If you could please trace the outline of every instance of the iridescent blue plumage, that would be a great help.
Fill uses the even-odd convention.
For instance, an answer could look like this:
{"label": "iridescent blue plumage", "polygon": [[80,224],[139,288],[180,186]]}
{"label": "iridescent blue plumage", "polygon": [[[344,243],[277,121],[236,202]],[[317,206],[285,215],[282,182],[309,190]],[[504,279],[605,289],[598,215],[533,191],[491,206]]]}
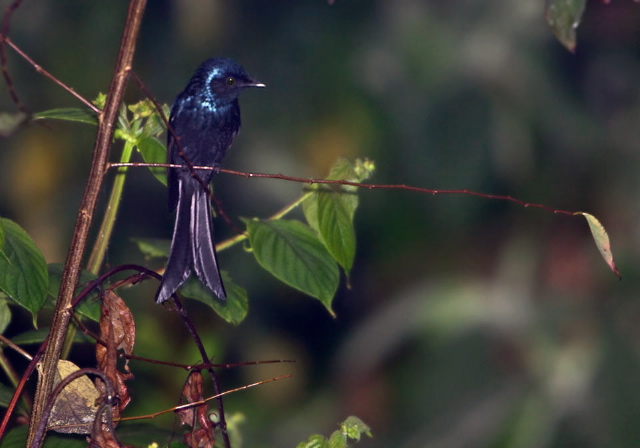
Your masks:
{"label": "iridescent blue plumage", "polygon": [[[172,107],[169,122],[174,134],[168,132],[168,163],[185,165],[185,168],[168,170],[169,209],[176,212],[176,217],[170,255],[160,288],[156,294],[156,302],[161,303],[169,299],[192,273],[217,297],[224,300],[226,295],[219,271],[213,238],[213,230],[210,203],[204,185],[208,185],[219,167],[241,124],[238,97],[241,90],[248,87],[265,87],[261,83],[248,76],[242,67],[234,61],[226,58],[213,58],[202,63],[193,76],[184,91],[178,95]],[[197,170],[193,174],[188,165],[213,167],[217,170]]]}

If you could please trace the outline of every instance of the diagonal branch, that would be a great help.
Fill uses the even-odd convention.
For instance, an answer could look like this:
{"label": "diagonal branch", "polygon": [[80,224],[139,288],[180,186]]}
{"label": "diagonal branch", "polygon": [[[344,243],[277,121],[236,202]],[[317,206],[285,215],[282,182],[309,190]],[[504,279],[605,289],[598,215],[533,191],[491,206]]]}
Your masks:
{"label": "diagonal branch", "polygon": [[5,8],[0,34],[0,64],[2,75],[12,100],[20,112],[27,114],[28,112],[26,108],[19,98],[16,91],[7,67],[8,63],[7,61],[5,44],[8,40],[8,35],[12,16],[22,3],[22,0],[14,0],[10,5]]}

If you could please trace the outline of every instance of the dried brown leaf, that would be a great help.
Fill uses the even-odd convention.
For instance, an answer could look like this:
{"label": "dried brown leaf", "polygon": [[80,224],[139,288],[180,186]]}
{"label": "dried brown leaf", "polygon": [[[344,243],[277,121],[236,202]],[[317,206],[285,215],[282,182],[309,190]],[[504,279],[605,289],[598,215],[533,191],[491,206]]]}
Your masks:
{"label": "dried brown leaf", "polygon": [[[183,387],[181,394],[181,404],[188,404],[204,400],[203,399],[203,379],[200,371],[195,371],[190,373]],[[180,409],[176,411],[182,425],[187,425],[193,427],[197,426],[195,411],[196,413],[196,407],[187,407],[189,408]]]}
{"label": "dried brown leaf", "polygon": [[[48,420],[48,427],[60,433],[81,434],[89,434],[92,429],[98,407],[97,403],[100,397],[100,393],[90,379],[86,376],[82,376],[68,384],[57,397]],[[56,384],[73,372],[80,370],[78,366],[69,361],[59,359],[57,367]]]}
{"label": "dried brown leaf", "polygon": [[215,441],[213,430],[209,430],[204,428],[200,428],[189,433],[185,434],[185,443],[191,448],[213,448]]}
{"label": "dried brown leaf", "polygon": [[[132,314],[122,299],[112,291],[107,290],[102,297],[102,304],[100,324],[101,339],[106,345],[98,344],[96,348],[96,355],[98,367],[111,381],[119,398],[119,411],[124,410],[131,400],[125,381],[134,378],[126,361],[123,367],[125,372],[118,371],[118,351],[122,350],[125,354],[132,354],[135,342],[135,324]],[[104,394],[104,386],[100,380],[95,381],[100,391]]]}
{"label": "dried brown leaf", "polygon": [[[192,448],[212,448],[215,442],[214,423],[208,418],[208,408],[206,403],[192,407],[181,409],[176,411],[180,419],[181,424],[190,426],[192,429],[189,433],[185,434],[185,443]],[[203,388],[203,380],[201,372],[195,371],[189,374],[182,391],[181,398],[181,404],[195,403],[204,401]]]}
{"label": "dried brown leaf", "polygon": [[91,442],[89,446],[97,446],[101,448],[121,448],[126,446],[120,443],[113,431],[109,426],[105,424],[101,424],[99,429],[97,433],[92,435]]}

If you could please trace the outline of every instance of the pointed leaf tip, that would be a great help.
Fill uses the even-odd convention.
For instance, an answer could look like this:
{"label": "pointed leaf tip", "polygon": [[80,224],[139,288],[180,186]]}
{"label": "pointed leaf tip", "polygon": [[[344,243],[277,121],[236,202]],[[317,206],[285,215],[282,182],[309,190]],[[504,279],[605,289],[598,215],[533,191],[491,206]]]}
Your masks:
{"label": "pointed leaf tip", "polygon": [[547,0],[547,4],[545,17],[552,31],[560,42],[571,52],[575,52],[576,42],[576,30],[581,21],[586,5],[586,0]]}
{"label": "pointed leaf tip", "polygon": [[34,114],[32,119],[36,120],[49,119],[66,121],[77,122],[94,125],[98,125],[99,121],[98,116],[89,109],[75,108],[59,108],[40,112]]}
{"label": "pointed leaf tip", "polygon": [[321,301],[333,318],[332,303],[339,284],[339,272],[337,264],[312,229],[301,222],[296,220],[260,220],[245,220],[253,254],[260,265],[274,276],[286,284]]}
{"label": "pointed leaf tip", "polygon": [[577,212],[576,215],[583,215],[586,219],[597,247],[605,261],[620,280],[621,276],[617,267],[613,259],[609,237],[606,231],[598,219],[589,213]]}

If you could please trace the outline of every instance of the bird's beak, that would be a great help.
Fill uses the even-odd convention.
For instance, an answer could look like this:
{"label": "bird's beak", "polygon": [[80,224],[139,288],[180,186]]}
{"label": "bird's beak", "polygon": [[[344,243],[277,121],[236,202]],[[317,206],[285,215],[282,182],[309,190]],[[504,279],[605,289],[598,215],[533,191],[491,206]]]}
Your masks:
{"label": "bird's beak", "polygon": [[262,88],[266,87],[266,85],[257,80],[253,78],[248,77],[246,81],[245,83],[244,81],[244,87],[255,87]]}

